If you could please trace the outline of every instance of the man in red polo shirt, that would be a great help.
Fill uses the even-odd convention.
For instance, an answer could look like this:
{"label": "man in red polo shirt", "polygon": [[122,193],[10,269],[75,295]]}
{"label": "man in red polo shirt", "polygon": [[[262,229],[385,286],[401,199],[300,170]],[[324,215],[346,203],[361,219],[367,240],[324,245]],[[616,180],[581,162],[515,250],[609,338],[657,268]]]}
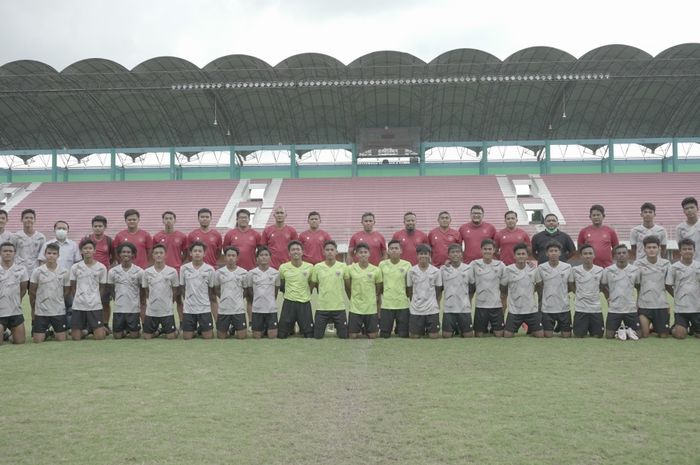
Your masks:
{"label": "man in red polo shirt", "polygon": [[162,214],[162,220],[164,229],[156,233],[153,238],[153,242],[165,245],[166,249],[166,256],[165,261],[166,265],[176,269],[179,273],[181,265],[186,258],[188,251],[187,236],[179,230],[175,230],[176,214],[171,211],[167,211]]}
{"label": "man in red polo shirt", "polygon": [[441,211],[438,216],[438,227],[430,231],[429,235],[429,244],[432,249],[432,265],[439,268],[449,260],[448,253],[448,249],[451,244],[456,244],[461,245],[462,240],[459,231],[450,228],[451,220],[451,215],[446,211]]}
{"label": "man in red polo shirt", "polygon": [[210,209],[206,208],[200,208],[197,214],[200,227],[190,232],[188,236],[188,245],[198,241],[204,243],[206,247],[205,251],[204,262],[216,269],[221,253],[223,241],[221,234],[217,230],[210,227],[212,219],[212,213]]}
{"label": "man in red polo shirt", "polygon": [[152,236],[147,232],[139,228],[140,214],[136,209],[129,209],[125,211],[124,216],[127,228],[117,233],[112,242],[113,255],[116,256],[116,251],[119,246],[125,242],[131,242],[136,248],[136,255],[133,259],[133,263],[143,269],[149,268],[149,257],[153,244]]}
{"label": "man in red polo shirt", "polygon": [[494,239],[496,232],[495,227],[491,224],[483,222],[484,210],[482,206],[478,205],[472,205],[470,212],[470,217],[471,221],[464,224],[458,229],[463,243],[463,262],[468,263],[474,260],[481,258],[481,244],[484,239]]}
{"label": "man in red polo shirt", "polygon": [[589,244],[593,246],[595,257],[593,263],[598,266],[605,268],[613,264],[612,255],[613,249],[619,244],[619,240],[615,230],[602,224],[605,216],[605,211],[602,205],[594,204],[589,211],[589,216],[592,224],[582,229],[579,234],[577,241],[579,250],[583,244]]}
{"label": "man in red polo shirt", "polygon": [[499,251],[499,258],[506,266],[515,263],[514,246],[520,243],[525,243],[528,247],[528,253],[530,254],[531,243],[529,235],[523,230],[517,227],[518,217],[517,213],[513,211],[509,211],[505,213],[505,228],[497,232],[494,240]]}
{"label": "man in red polo shirt", "polygon": [[224,237],[223,242],[223,248],[231,246],[236,246],[239,250],[238,259],[236,265],[248,271],[256,267],[256,250],[259,245],[262,245],[262,239],[261,234],[254,230],[250,225],[250,211],[246,209],[239,209],[236,215],[236,227],[228,231]]}
{"label": "man in red polo shirt", "polygon": [[370,254],[369,261],[372,265],[377,266],[382,260],[386,258],[386,251],[387,251],[385,239],[381,233],[374,231],[375,219],[374,213],[367,212],[362,215],[361,222],[363,226],[363,230],[356,233],[351,237],[346,258],[346,263],[350,265],[355,261],[354,250],[357,244],[362,243],[366,243],[369,247]]}
{"label": "man in red polo shirt", "polygon": [[325,231],[320,228],[321,218],[320,213],[313,211],[308,214],[307,221],[310,228],[299,235],[299,240],[303,245],[303,261],[310,263],[314,265],[325,260],[324,253],[324,242],[332,240],[330,235]]}
{"label": "man in red polo shirt", "polygon": [[422,244],[429,245],[429,240],[427,235],[421,231],[416,229],[416,224],[417,220],[416,215],[412,212],[406,212],[403,217],[404,229],[396,232],[392,235],[392,240],[397,240],[401,242],[401,259],[408,261],[412,265],[416,265],[418,261],[417,256],[416,247]]}
{"label": "man in red polo shirt", "polygon": [[294,240],[298,240],[298,234],[294,228],[285,224],[287,214],[283,206],[276,206],[273,212],[275,223],[266,227],[262,234],[262,243],[267,246],[271,254],[271,260],[270,265],[274,268],[278,270],[281,265],[289,260],[288,243]]}

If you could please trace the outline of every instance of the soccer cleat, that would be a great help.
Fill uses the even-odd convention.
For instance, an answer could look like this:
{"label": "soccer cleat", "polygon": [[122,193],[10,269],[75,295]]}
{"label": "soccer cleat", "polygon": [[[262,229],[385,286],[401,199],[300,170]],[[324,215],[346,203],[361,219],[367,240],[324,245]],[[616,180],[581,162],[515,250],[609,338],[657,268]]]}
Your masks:
{"label": "soccer cleat", "polygon": [[6,329],[2,335],[3,341],[8,341],[10,340],[11,332],[10,330]]}
{"label": "soccer cleat", "polygon": [[335,332],[335,327],[334,323],[331,323],[327,325],[326,331],[331,332]]}
{"label": "soccer cleat", "polygon": [[638,340],[639,338],[637,334],[633,329],[628,327],[626,330],[626,334],[629,339],[632,340]]}
{"label": "soccer cleat", "polygon": [[616,338],[623,341],[627,339],[627,332],[625,328],[619,328],[616,333]]}

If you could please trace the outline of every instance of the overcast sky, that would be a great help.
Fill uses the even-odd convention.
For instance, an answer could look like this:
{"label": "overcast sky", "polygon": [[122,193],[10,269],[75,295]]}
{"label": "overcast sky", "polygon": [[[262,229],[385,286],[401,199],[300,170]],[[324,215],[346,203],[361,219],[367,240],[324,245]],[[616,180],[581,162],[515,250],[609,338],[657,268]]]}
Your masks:
{"label": "overcast sky", "polygon": [[189,0],[88,0],[0,0],[0,64],[21,59],[40,60],[59,70],[78,60],[95,57],[113,59],[130,69],[149,58],[172,55],[186,59],[201,67],[218,57],[233,54],[250,54],[274,65],[289,56],[305,52],[318,52],[331,55],[346,63],[371,51],[394,50],[407,52],[427,61],[446,51],[458,48],[478,48],[493,54],[502,59],[523,48],[538,45],[554,46],[577,56],[601,45],[620,43],[638,47],[654,55],[671,46],[688,42],[700,42],[699,7],[689,0],[639,1],[590,0],[586,2],[546,1],[358,0],[333,1],[313,0]]}

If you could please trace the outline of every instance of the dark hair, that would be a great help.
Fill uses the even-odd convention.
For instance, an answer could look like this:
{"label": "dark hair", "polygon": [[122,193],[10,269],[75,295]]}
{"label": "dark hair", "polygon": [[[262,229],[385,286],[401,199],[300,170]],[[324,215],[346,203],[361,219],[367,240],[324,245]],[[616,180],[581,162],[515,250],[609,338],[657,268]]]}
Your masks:
{"label": "dark hair", "polygon": [[678,246],[679,250],[682,246],[691,246],[694,250],[695,248],[695,241],[689,238],[685,238],[678,241]]}
{"label": "dark hair", "polygon": [[697,208],[698,204],[698,203],[695,197],[690,196],[683,199],[681,203],[682,208],[685,208],[686,205],[691,204],[695,205]]}
{"label": "dark hair", "polygon": [[368,244],[364,242],[357,243],[354,249],[354,253],[356,253],[361,249],[365,249],[369,251],[369,246]]}
{"label": "dark hair", "polygon": [[23,218],[25,215],[31,213],[36,219],[36,212],[34,209],[28,208],[23,210],[22,209],[21,216],[19,217]]}
{"label": "dark hair", "polygon": [[107,218],[101,215],[97,215],[93,217],[91,221],[91,225],[94,225],[95,222],[102,223],[106,228],[107,224]]}
{"label": "dark hair", "polygon": [[268,247],[264,245],[261,245],[257,247],[256,252],[256,258],[263,252],[267,252],[270,256],[271,254],[271,253]]}
{"label": "dark hair", "polygon": [[462,252],[462,248],[460,244],[453,243],[449,245],[447,251],[450,252],[453,250],[458,250],[461,252]]}
{"label": "dark hair", "polygon": [[228,245],[230,246],[225,247],[223,251],[224,255],[226,255],[228,251],[235,251],[236,253],[236,255],[240,255],[240,250],[237,246],[233,245]]}
{"label": "dark hair", "polygon": [[194,241],[188,248],[191,253],[192,251],[195,247],[200,246],[202,247],[205,252],[206,250],[206,244],[201,241]]}
{"label": "dark hair", "polygon": [[124,248],[129,248],[131,251],[133,256],[136,256],[137,252],[136,246],[133,243],[129,242],[125,242],[123,243],[117,247],[116,251],[118,256]]}
{"label": "dark hair", "polygon": [[547,216],[546,214],[543,221],[545,221],[550,217],[554,217],[558,222],[558,216],[556,214],[552,213],[548,213]]}
{"label": "dark hair", "polygon": [[51,250],[56,252],[60,254],[60,246],[56,243],[54,242],[46,244],[45,252],[46,254],[46,251]]}
{"label": "dark hair", "polygon": [[313,216],[318,216],[320,220],[321,216],[320,213],[316,211],[310,211],[307,216],[307,220]]}
{"label": "dark hair", "polygon": [[213,216],[211,210],[208,208],[200,208],[197,213],[198,218],[202,213],[209,213],[210,216]]}
{"label": "dark hair", "polygon": [[444,211],[444,210],[438,213],[438,218],[444,214],[446,214],[451,217],[450,213],[448,211]]}
{"label": "dark hair", "polygon": [[12,247],[15,252],[16,250],[16,246],[11,242],[7,241],[0,244],[0,250],[4,247],[8,246]]}
{"label": "dark hair", "polygon": [[642,242],[645,247],[648,244],[655,244],[659,247],[661,245],[659,237],[655,235],[652,235],[645,237]]}
{"label": "dark hair", "polygon": [[249,218],[250,218],[251,213],[250,212],[248,209],[242,208],[243,209],[239,209],[236,213],[236,218],[237,218],[242,214],[243,214]]}
{"label": "dark hair", "polygon": [[483,248],[484,246],[491,245],[495,248],[495,243],[492,239],[488,238],[481,240],[481,242],[480,247]]}
{"label": "dark hair", "polygon": [[415,216],[417,215],[413,212],[411,211],[407,211],[409,212],[404,213],[403,217],[404,219],[408,216],[413,215],[411,216]]}
{"label": "dark hair", "polygon": [[416,248],[416,252],[417,254],[424,253],[432,254],[432,250],[430,246],[425,244],[419,244]]}
{"label": "dark hair", "polygon": [[167,247],[162,243],[157,243],[152,247],[151,252],[155,251],[157,249],[162,249],[167,252]]}
{"label": "dark hair", "polygon": [[591,244],[587,243],[583,243],[579,248],[579,253],[586,249],[592,249],[594,252],[595,254],[595,250],[594,248]]}
{"label": "dark hair", "polygon": [[371,212],[366,212],[362,214],[361,219],[362,220],[367,217],[372,217],[372,219],[375,219],[375,215]]}
{"label": "dark hair", "polygon": [[326,246],[331,245],[335,247],[337,250],[337,243],[333,240],[325,240],[323,244],[323,246],[324,250]]}
{"label": "dark hair", "polygon": [[6,210],[2,209],[0,209],[0,215],[4,215],[7,219],[9,217],[8,212]]}
{"label": "dark hair", "polygon": [[513,247],[513,252],[515,253],[519,250],[524,250],[528,251],[528,246],[524,242],[520,242]]}
{"label": "dark hair", "polygon": [[616,253],[618,249],[625,249],[627,251],[629,250],[625,244],[619,244],[613,248],[613,253]]}
{"label": "dark hair", "polygon": [[134,209],[127,209],[124,213],[124,217],[125,221],[129,216],[135,215],[139,218],[140,218],[140,214],[138,210]]}
{"label": "dark hair", "polygon": [[650,210],[654,212],[656,212],[656,207],[653,203],[649,202],[646,202],[642,204],[640,210],[642,212],[645,210]]}
{"label": "dark hair", "polygon": [[475,204],[470,208],[470,212],[474,210],[479,210],[483,213],[482,214],[485,212],[483,207],[481,205]]}
{"label": "dark hair", "polygon": [[517,212],[513,211],[514,210],[510,210],[506,212],[505,211],[504,218],[505,218],[510,214],[514,214],[517,220],[518,216]]}
{"label": "dark hair", "polygon": [[387,245],[387,248],[394,244],[399,244],[400,247],[401,245],[401,241],[397,239],[393,239],[389,241]]}
{"label": "dark hair", "polygon": [[300,241],[296,240],[294,240],[289,242],[287,247],[288,249],[288,251],[290,251],[292,246],[297,245],[301,247],[303,251],[303,245]]}
{"label": "dark hair", "polygon": [[82,250],[84,246],[88,245],[92,245],[94,249],[96,246],[95,242],[91,239],[87,237],[81,240],[79,244],[79,249]]}
{"label": "dark hair", "polygon": [[546,244],[546,246],[545,250],[548,251],[552,248],[555,248],[561,251],[562,245],[557,241],[552,240]]}
{"label": "dark hair", "polygon": [[162,218],[163,220],[165,216],[169,214],[170,215],[172,215],[176,220],[176,214],[173,212],[168,210],[162,213]]}
{"label": "dark hair", "polygon": [[605,215],[605,210],[603,206],[599,204],[595,204],[591,206],[589,210],[589,215],[596,211],[600,212],[604,217]]}
{"label": "dark hair", "polygon": [[70,229],[70,227],[67,221],[63,220],[59,220],[54,223],[54,231],[59,223],[64,223],[67,227],[67,229]]}

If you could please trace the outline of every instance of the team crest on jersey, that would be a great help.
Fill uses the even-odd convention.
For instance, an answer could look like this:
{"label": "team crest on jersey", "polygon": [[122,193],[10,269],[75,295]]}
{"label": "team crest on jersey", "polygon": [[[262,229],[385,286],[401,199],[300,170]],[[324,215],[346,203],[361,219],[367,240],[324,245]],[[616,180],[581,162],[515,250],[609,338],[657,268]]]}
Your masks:
{"label": "team crest on jersey", "polygon": [[336,271],[335,274],[338,278],[339,277],[341,276],[341,272],[340,271]]}
{"label": "team crest on jersey", "polygon": [[302,274],[302,275],[306,277],[307,275],[308,277],[308,273],[307,271],[303,271]]}

